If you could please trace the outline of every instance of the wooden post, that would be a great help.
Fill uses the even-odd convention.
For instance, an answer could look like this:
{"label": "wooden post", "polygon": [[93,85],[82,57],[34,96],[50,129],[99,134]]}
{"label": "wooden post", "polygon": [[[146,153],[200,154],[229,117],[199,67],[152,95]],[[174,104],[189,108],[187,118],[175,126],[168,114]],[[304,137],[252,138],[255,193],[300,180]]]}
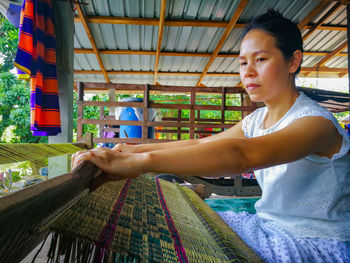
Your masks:
{"label": "wooden post", "polygon": [[[102,124],[97,125],[100,127],[98,127],[99,131],[99,137],[102,138],[103,136],[104,125]],[[103,120],[104,118],[104,106],[100,106],[100,120]]]}
{"label": "wooden post", "polygon": [[[225,122],[225,118],[226,102],[226,88],[224,87],[222,87],[222,97],[221,112],[221,123],[224,124]],[[222,128],[221,131],[224,131],[224,128]]]}
{"label": "wooden post", "polygon": [[148,128],[147,124],[149,117],[149,111],[148,113],[149,105],[149,86],[148,84],[143,87],[145,87],[144,92],[144,96],[143,103],[144,101],[143,112],[143,116],[142,133],[142,139],[144,143],[147,141],[148,137]]}
{"label": "wooden post", "polygon": [[83,114],[83,109],[84,91],[84,84],[80,82],[77,84],[78,88],[78,107],[77,126],[77,141],[81,141],[83,137],[83,128],[82,124]]}
{"label": "wooden post", "polygon": [[[182,110],[180,109],[178,109],[178,116],[177,120],[179,124],[181,122],[182,114]],[[177,130],[177,139],[180,140],[181,140],[181,127],[178,127]]]}
{"label": "wooden post", "polygon": [[196,96],[196,92],[195,90],[191,90],[191,99],[190,106],[191,104],[190,115],[190,139],[194,139],[194,130],[195,114],[195,108],[194,110]]}
{"label": "wooden post", "polygon": [[55,136],[49,136],[49,143],[63,143],[72,142],[73,138],[73,76],[74,70],[73,66],[74,52],[74,13],[70,1],[52,1],[52,4],[55,23],[56,45],[56,53],[57,77],[58,86],[59,100],[61,123],[61,133]]}
{"label": "wooden post", "polygon": [[[241,94],[241,105],[244,106],[252,106],[252,103],[250,99],[248,94]],[[247,116],[250,112],[242,111],[242,119]]]}

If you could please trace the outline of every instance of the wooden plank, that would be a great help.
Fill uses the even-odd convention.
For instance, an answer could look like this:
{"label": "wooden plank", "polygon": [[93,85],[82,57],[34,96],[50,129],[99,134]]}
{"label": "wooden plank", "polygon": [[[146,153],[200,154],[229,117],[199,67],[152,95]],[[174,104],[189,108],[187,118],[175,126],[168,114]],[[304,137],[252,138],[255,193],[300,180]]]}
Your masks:
{"label": "wooden plank", "polygon": [[103,75],[104,75],[105,81],[108,83],[110,83],[110,81],[107,74],[101,58],[100,55],[99,51],[96,44],[89,27],[88,24],[88,22],[86,18],[80,3],[75,3],[75,6],[81,21],[86,32],[93,49],[99,64]]}
{"label": "wooden plank", "polygon": [[157,75],[159,60],[162,42],[164,26],[165,17],[166,5],[166,0],[161,0],[160,15],[158,27],[158,38],[157,45],[155,62],[154,75],[154,85],[156,85],[157,81]]}
{"label": "wooden plank", "polygon": [[113,144],[120,143],[130,143],[134,144],[151,143],[161,143],[175,141],[177,140],[156,139],[148,139],[144,140],[141,138],[94,138],[94,143],[115,143]]}
{"label": "wooden plank", "polygon": [[143,106],[143,102],[125,102],[117,101],[119,102],[109,101],[86,101],[82,102],[82,105],[87,106],[96,106],[115,107],[129,107],[142,108]]}
{"label": "wooden plank", "polygon": [[82,121],[81,121],[83,118],[83,107],[84,109],[82,102],[80,101],[78,101],[77,106],[78,106],[77,119],[77,141],[82,140],[83,134],[83,130]]}
{"label": "wooden plank", "polygon": [[[173,121],[184,122],[189,121],[189,118],[180,118],[164,117],[163,116],[162,121]],[[198,117],[194,119],[196,120],[194,121],[199,122],[216,122],[221,123],[221,118],[219,119],[214,119],[200,118]],[[240,120],[225,120],[226,124],[228,122],[236,123]]]}
{"label": "wooden plank", "polygon": [[145,85],[144,93],[143,106],[143,112],[142,129],[142,137],[143,141],[147,141],[145,140],[148,139],[148,126],[146,125],[149,119],[149,85]]}
{"label": "wooden plank", "polygon": [[193,90],[191,91],[190,104],[191,107],[190,112],[190,116],[189,120],[190,124],[190,131],[189,133],[190,139],[194,139],[194,130],[195,114],[194,105],[195,107],[196,94],[195,90]]}
{"label": "wooden plank", "polygon": [[318,67],[302,67],[301,70],[301,72],[315,72],[330,73],[341,73],[345,70],[348,70],[345,68],[336,68],[322,67],[316,68]]}
{"label": "wooden plank", "polygon": [[87,124],[104,125],[119,125],[136,126],[142,126],[142,121],[134,121],[116,120],[106,120],[88,119],[82,119],[81,122],[83,124]]}
{"label": "wooden plank", "polygon": [[247,0],[241,0],[231,19],[219,41],[211,57],[205,67],[198,81],[196,86],[199,86],[207,73],[210,67],[214,61],[219,52],[220,52],[221,48],[229,35],[234,27],[238,20],[238,19],[244,10],[249,1]]}

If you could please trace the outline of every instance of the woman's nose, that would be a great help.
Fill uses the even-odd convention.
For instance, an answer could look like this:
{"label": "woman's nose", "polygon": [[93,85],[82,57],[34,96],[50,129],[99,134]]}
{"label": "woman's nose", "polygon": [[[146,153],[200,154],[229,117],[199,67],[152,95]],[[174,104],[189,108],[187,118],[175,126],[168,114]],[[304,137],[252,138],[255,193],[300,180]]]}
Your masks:
{"label": "woman's nose", "polygon": [[256,75],[256,70],[253,64],[251,63],[247,63],[244,73],[244,77],[251,77]]}

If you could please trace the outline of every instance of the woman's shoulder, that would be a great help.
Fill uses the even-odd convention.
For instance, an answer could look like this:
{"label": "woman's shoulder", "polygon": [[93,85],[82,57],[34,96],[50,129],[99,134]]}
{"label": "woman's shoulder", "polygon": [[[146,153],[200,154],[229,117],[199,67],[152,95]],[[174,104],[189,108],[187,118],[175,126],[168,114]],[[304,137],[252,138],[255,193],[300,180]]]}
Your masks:
{"label": "woman's shoulder", "polygon": [[258,108],[254,111],[245,117],[242,121],[242,129],[246,137],[252,137],[250,133],[258,127],[260,127],[259,126],[263,120],[264,117],[267,110],[267,108],[265,107],[261,107],[259,108]]}

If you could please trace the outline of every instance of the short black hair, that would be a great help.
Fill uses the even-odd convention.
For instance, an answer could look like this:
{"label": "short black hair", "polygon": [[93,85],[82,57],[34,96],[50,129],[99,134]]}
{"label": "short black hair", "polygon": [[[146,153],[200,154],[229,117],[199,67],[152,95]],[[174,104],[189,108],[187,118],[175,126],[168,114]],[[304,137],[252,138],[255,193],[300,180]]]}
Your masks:
{"label": "short black hair", "polygon": [[[298,27],[290,19],[284,18],[280,12],[273,9],[269,9],[266,13],[255,18],[245,27],[242,38],[243,39],[247,33],[251,30],[255,29],[259,29],[264,31],[274,37],[276,41],[276,45],[278,49],[280,49],[283,55],[286,59],[290,59],[293,55],[294,51],[299,50],[303,53],[303,42],[301,33]],[[299,74],[302,65],[300,65],[295,74]]]}

